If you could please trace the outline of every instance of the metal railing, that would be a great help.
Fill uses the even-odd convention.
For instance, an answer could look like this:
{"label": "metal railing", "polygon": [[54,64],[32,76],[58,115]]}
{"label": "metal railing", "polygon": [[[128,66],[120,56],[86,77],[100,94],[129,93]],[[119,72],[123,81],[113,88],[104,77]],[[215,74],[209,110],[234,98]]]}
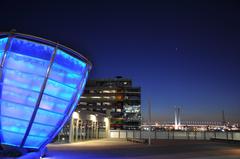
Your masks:
{"label": "metal railing", "polygon": [[[205,131],[151,131],[150,133],[151,139],[167,139],[172,140],[176,139],[193,140],[205,140],[216,139],[231,140],[240,141],[240,132],[227,132]],[[110,130],[110,138],[118,138],[125,139],[129,138],[138,139],[148,139],[149,135],[149,131],[137,130]]]}

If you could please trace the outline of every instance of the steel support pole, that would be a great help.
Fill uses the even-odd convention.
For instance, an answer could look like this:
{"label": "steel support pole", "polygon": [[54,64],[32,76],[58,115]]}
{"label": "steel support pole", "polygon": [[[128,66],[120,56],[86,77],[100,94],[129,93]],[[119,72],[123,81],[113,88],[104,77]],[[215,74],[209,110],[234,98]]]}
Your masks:
{"label": "steel support pole", "polygon": [[139,136],[141,140],[142,138],[142,130],[140,128],[140,133]]}

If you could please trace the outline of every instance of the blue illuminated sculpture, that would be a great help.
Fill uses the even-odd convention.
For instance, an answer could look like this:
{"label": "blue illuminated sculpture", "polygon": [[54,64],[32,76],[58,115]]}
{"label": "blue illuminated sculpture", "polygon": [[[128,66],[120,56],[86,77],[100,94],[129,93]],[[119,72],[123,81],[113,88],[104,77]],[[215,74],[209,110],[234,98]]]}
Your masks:
{"label": "blue illuminated sculpture", "polygon": [[75,108],[84,88],[88,74],[91,68],[90,62],[80,54],[66,47],[48,40],[33,36],[17,33],[1,33],[0,36],[0,106],[0,143],[3,145],[9,145],[14,147],[40,150],[46,146],[56,136],[63,126],[68,120]]}

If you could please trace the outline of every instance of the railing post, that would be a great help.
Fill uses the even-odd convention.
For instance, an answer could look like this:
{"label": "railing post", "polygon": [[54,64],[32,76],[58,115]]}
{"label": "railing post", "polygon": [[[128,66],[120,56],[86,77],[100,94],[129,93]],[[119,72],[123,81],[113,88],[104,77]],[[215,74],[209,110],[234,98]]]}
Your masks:
{"label": "railing post", "polygon": [[119,134],[118,135],[119,140],[120,138],[120,130],[118,130]]}
{"label": "railing post", "polygon": [[154,135],[156,141],[157,137],[157,130],[155,128],[155,135],[154,133],[155,137]]}
{"label": "railing post", "polygon": [[90,137],[90,133],[89,126],[89,121],[87,121],[87,128],[86,126],[87,130],[87,138],[89,141]]}
{"label": "railing post", "polygon": [[100,135],[99,131],[100,133],[99,123],[97,121],[97,137],[99,140],[99,133]]}
{"label": "railing post", "polygon": [[139,136],[141,141],[142,137],[142,132],[140,128],[140,135]]}
{"label": "railing post", "polygon": [[83,140],[86,140],[87,136],[86,137],[87,133],[87,126],[86,125],[87,123],[85,121],[84,126],[84,133]]}
{"label": "railing post", "polygon": [[168,141],[170,137],[169,131],[168,129]]}
{"label": "railing post", "polygon": [[94,130],[95,128],[93,120],[91,123],[91,139],[95,138],[94,137]]}

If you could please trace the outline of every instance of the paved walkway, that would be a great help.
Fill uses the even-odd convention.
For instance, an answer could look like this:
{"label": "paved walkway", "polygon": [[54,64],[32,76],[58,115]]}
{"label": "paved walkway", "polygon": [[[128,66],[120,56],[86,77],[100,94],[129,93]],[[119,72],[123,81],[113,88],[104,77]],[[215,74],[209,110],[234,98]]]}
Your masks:
{"label": "paved walkway", "polygon": [[57,145],[51,144],[48,146],[49,150],[48,155],[46,158],[51,159],[84,159],[89,158],[93,159],[100,158],[111,159],[109,158],[118,159],[166,159],[228,159],[240,159],[240,145],[232,145],[224,143],[218,143],[207,141],[199,141],[167,140],[162,140],[155,144],[150,146],[142,144],[133,143],[122,140],[103,139],[101,140],[94,140],[71,144],[67,144]]}

